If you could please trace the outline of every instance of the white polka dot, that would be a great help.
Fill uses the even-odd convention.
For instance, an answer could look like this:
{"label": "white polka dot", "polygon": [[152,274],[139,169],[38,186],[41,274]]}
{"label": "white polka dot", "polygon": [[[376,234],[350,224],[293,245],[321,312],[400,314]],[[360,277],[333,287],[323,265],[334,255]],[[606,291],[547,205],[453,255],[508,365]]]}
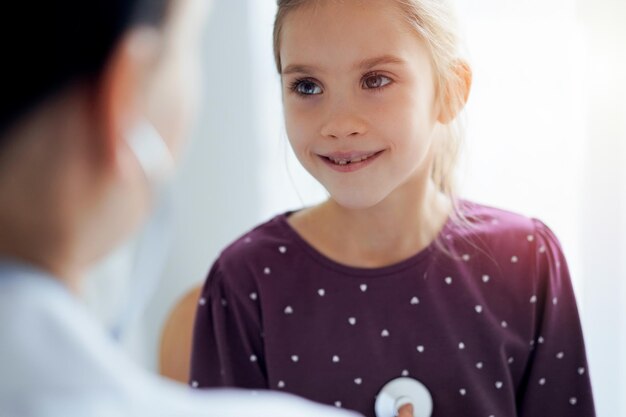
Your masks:
{"label": "white polka dot", "polygon": [[459,391],[460,395],[465,396],[466,394],[466,389],[462,388]]}
{"label": "white polka dot", "polygon": [[445,281],[446,284],[450,285],[452,282],[452,278],[450,277],[446,277],[444,281]]}
{"label": "white polka dot", "polygon": [[253,292],[252,294],[251,292],[249,296],[251,300],[256,300],[258,296],[257,295],[257,294]]}
{"label": "white polka dot", "polygon": [[263,274],[269,275],[271,273],[271,269],[269,267],[265,267],[263,271],[265,273]]}
{"label": "white polka dot", "polygon": [[354,383],[358,385],[362,384],[362,378],[355,378],[354,381]]}
{"label": "white polka dot", "polygon": [[530,242],[534,241],[534,236],[532,235],[528,235],[527,238],[528,241]]}
{"label": "white polka dot", "polygon": [[531,340],[529,343],[530,346],[534,346],[535,344],[535,340]]}
{"label": "white polka dot", "polygon": [[278,388],[284,388],[285,386],[285,382],[281,380],[282,381],[277,382],[279,383],[277,384]]}
{"label": "white polka dot", "polygon": [[499,223],[498,219],[492,219],[491,222],[494,226],[495,225],[499,224]]}
{"label": "white polka dot", "polygon": [[558,298],[556,297],[555,296],[552,300],[553,305],[556,305],[558,302]]}
{"label": "white polka dot", "polygon": [[483,309],[484,308],[480,305],[476,305],[475,307],[475,311],[480,314],[481,312],[482,314]]}
{"label": "white polka dot", "polygon": [[415,305],[419,304],[419,300],[418,297],[413,297],[410,302],[412,304],[410,305]]}
{"label": "white polka dot", "polygon": [[546,247],[542,245],[539,249],[540,254],[541,253],[545,253],[546,251]]}
{"label": "white polka dot", "polygon": [[425,349],[423,345],[418,345],[416,348],[416,349],[419,353],[423,353]]}
{"label": "white polka dot", "polygon": [[256,355],[251,355],[249,359],[250,359],[250,362],[256,362],[257,360],[257,359]]}
{"label": "white polka dot", "polygon": [[464,254],[462,257],[463,261],[467,262],[468,261],[470,260],[470,255],[468,254]]}
{"label": "white polka dot", "polygon": [[569,399],[569,403],[572,405],[576,405],[577,403],[577,399],[576,397],[572,397]]}
{"label": "white polka dot", "polygon": [[537,302],[537,298],[536,295],[532,295],[530,299],[530,303],[535,303]]}
{"label": "white polka dot", "polygon": [[538,339],[538,343],[541,344],[543,344],[545,340],[541,335]]}
{"label": "white polka dot", "polygon": [[409,374],[408,370],[403,370],[401,374],[403,376],[408,376]]}
{"label": "white polka dot", "polygon": [[477,364],[476,362],[476,367],[477,369],[481,369],[483,368],[483,364],[482,362],[478,362]]}
{"label": "white polka dot", "polygon": [[284,313],[287,314],[293,314],[293,308],[291,306],[288,306],[284,309]]}
{"label": "white polka dot", "polygon": [[292,354],[291,359],[294,363],[299,361],[299,356],[295,355],[293,355]]}
{"label": "white polka dot", "polygon": [[509,357],[508,360],[508,364],[512,364],[514,362],[514,358],[513,357]]}
{"label": "white polka dot", "polygon": [[203,297],[199,299],[199,302],[198,300],[199,305],[204,306],[206,303],[206,299]]}
{"label": "white polka dot", "polygon": [[281,254],[285,254],[287,250],[288,249],[284,246],[280,246],[278,249]]}
{"label": "white polka dot", "polygon": [[325,290],[323,289],[318,289],[318,291],[317,291],[319,295],[319,296],[323,297],[325,294]]}
{"label": "white polka dot", "polygon": [[556,356],[558,359],[562,359],[564,356],[564,352],[560,352],[559,353],[558,352]]}
{"label": "white polka dot", "polygon": [[342,406],[342,405],[341,401],[335,401],[334,405],[339,408]]}
{"label": "white polka dot", "polygon": [[360,286],[360,290],[363,292],[367,291],[367,285],[365,284],[361,284]]}
{"label": "white polka dot", "polygon": [[197,388],[199,385],[197,381],[192,381],[191,385],[192,387],[193,388]]}
{"label": "white polka dot", "polygon": [[499,381],[497,381],[495,382],[495,386],[497,389],[501,389],[503,385],[503,382]]}
{"label": "white polka dot", "polygon": [[253,240],[249,237],[245,237],[244,241],[245,243],[249,243]]}
{"label": "white polka dot", "polygon": [[338,363],[340,360],[339,356],[338,355],[334,355],[332,358],[332,362],[334,363]]}
{"label": "white polka dot", "polygon": [[222,298],[221,301],[222,306],[224,307],[228,306],[226,305],[228,304],[226,300]]}
{"label": "white polka dot", "polygon": [[501,327],[506,328],[508,327],[508,323],[506,321],[502,321],[501,323]]}
{"label": "white polka dot", "polygon": [[352,317],[351,316],[348,320],[348,321],[351,325],[355,325],[356,323],[356,318]]}
{"label": "white polka dot", "polygon": [[388,337],[389,335],[389,331],[386,329],[384,329],[381,333],[381,337]]}
{"label": "white polka dot", "polygon": [[546,379],[545,378],[541,378],[541,380],[540,378],[538,382],[539,384],[540,385],[545,385],[546,381]]}
{"label": "white polka dot", "polygon": [[483,275],[482,278],[483,282],[485,283],[489,282],[490,278],[490,276],[488,275]]}
{"label": "white polka dot", "polygon": [[511,258],[511,262],[513,263],[517,263],[519,259],[518,258],[517,256],[512,256]]}
{"label": "white polka dot", "polygon": [[556,261],[556,265],[557,269],[560,269],[561,265],[560,261]]}
{"label": "white polka dot", "polygon": [[578,369],[578,373],[579,375],[583,375],[585,372],[585,368],[583,367],[579,367]]}
{"label": "white polka dot", "polygon": [[459,349],[461,350],[465,349],[465,344],[462,342],[460,342],[458,346]]}

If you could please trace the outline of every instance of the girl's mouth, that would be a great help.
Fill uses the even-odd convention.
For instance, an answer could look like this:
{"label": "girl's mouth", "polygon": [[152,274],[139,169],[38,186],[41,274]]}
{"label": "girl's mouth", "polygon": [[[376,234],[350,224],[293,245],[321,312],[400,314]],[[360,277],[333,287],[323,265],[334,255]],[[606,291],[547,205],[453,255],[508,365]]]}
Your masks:
{"label": "girl's mouth", "polygon": [[384,151],[377,151],[373,152],[358,152],[336,153],[325,155],[319,155],[322,160],[333,169],[340,172],[353,172],[368,165],[376,159]]}

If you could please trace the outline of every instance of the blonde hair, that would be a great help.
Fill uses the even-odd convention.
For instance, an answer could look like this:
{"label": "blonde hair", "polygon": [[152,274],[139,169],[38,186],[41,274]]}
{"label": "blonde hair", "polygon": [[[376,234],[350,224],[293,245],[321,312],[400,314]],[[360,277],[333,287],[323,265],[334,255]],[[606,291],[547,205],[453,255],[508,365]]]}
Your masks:
{"label": "blonde hair", "polygon": [[[456,214],[460,215],[456,202],[454,176],[463,136],[462,118],[457,114],[462,108],[466,100],[466,89],[457,87],[466,82],[459,66],[464,64],[460,54],[460,44],[454,9],[450,0],[394,0],[399,7],[406,21],[425,42],[429,50],[433,67],[437,105],[451,110],[453,120],[444,125],[445,132],[439,140],[435,141],[434,158],[431,176],[439,191],[447,195],[454,204]],[[282,25],[288,13],[304,4],[315,0],[277,0],[278,7],[274,25],[273,40],[275,63],[280,74],[281,70],[280,50]]]}

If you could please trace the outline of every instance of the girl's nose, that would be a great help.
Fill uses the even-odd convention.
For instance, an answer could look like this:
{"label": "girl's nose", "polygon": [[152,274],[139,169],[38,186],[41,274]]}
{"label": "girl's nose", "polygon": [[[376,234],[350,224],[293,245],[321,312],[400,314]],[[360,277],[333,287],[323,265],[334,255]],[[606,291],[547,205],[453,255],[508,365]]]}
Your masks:
{"label": "girl's nose", "polygon": [[330,113],[322,127],[320,132],[323,137],[334,139],[357,137],[364,134],[367,129],[367,125],[364,119],[355,112],[348,109],[333,109]]}

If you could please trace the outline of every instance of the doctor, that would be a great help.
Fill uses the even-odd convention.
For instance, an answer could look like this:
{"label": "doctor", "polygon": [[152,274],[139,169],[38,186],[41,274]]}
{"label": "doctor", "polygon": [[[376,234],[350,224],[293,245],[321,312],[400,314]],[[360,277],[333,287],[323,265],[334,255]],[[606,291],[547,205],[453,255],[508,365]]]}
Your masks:
{"label": "doctor", "polygon": [[83,308],[78,299],[85,272],[137,229],[149,212],[156,188],[167,176],[185,136],[197,86],[197,44],[208,0],[60,0],[36,2],[11,1],[2,8],[5,24],[1,26],[2,57],[0,111],[0,417],[56,416],[60,417],[123,416],[349,417],[353,414],[277,393],[241,391],[199,391],[169,383],[145,372],[130,362]]}

